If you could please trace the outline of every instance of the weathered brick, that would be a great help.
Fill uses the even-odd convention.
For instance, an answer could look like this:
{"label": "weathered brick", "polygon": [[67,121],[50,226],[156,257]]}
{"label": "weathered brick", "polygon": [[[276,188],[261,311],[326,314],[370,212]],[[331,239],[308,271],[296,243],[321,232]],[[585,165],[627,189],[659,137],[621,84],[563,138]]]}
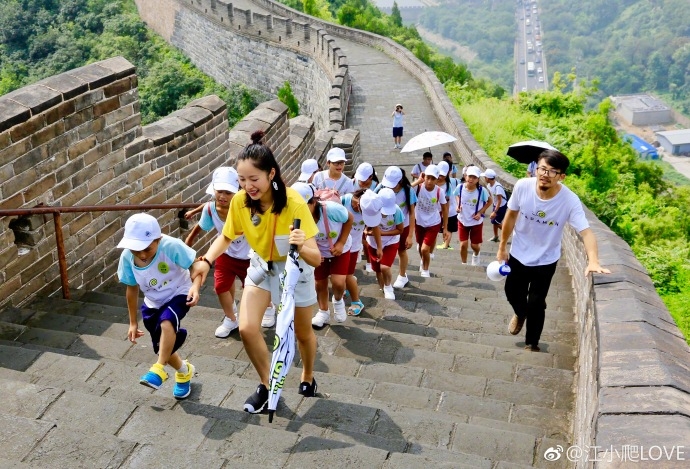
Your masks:
{"label": "weathered brick", "polygon": [[87,212],[87,213],[80,214],[73,220],[64,226],[68,227],[70,236],[76,235],[79,231],[92,222],[93,219],[92,214]]}
{"label": "weathered brick", "polygon": [[132,81],[128,76],[106,86],[103,89],[105,97],[108,98],[121,94],[132,89]]}
{"label": "weathered brick", "polygon": [[82,81],[69,75],[70,74],[64,73],[59,75],[53,76],[40,81],[37,83],[61,93],[64,100],[70,99],[78,95],[88,91],[88,85]]}
{"label": "weathered brick", "polygon": [[21,174],[29,169],[34,167],[48,157],[47,148],[46,146],[42,146],[32,150],[28,152],[16,159],[13,165],[15,174]]}
{"label": "weathered brick", "polygon": [[[89,121],[93,118],[93,108],[89,107],[66,117],[64,120],[65,124],[65,129],[70,130],[75,128]],[[72,100],[72,106],[75,106]]]}
{"label": "weathered brick", "polygon": [[147,149],[151,147],[152,143],[149,139],[143,137],[139,137],[125,147],[125,157],[128,158],[134,155],[137,155]]}
{"label": "weathered brick", "polygon": [[53,187],[56,183],[56,179],[55,174],[49,174],[34,184],[30,185],[24,192],[24,196],[26,200],[31,200],[37,197],[42,195]]}
{"label": "weathered brick", "polygon": [[75,186],[72,180],[73,189],[69,193],[62,197],[59,201],[61,206],[74,206],[77,202],[85,197],[88,193],[88,189],[86,185],[80,186]]}
{"label": "weathered brick", "polygon": [[31,142],[34,147],[36,147],[45,143],[50,140],[55,138],[64,132],[64,123],[59,121],[48,126],[35,133],[31,137]]}
{"label": "weathered brick", "polygon": [[12,164],[7,164],[3,166],[0,166],[0,181],[5,181],[9,179],[15,175],[14,168]]}
{"label": "weathered brick", "polygon": [[21,280],[18,275],[3,282],[0,286],[0,298],[5,298],[12,297],[10,296],[21,288]]}
{"label": "weathered brick", "polygon": [[74,175],[71,180],[72,185],[75,189],[83,184],[84,184],[98,173],[98,168],[96,163],[86,166],[81,170]]}
{"label": "weathered brick", "polygon": [[74,159],[77,157],[82,155],[88,151],[96,146],[97,142],[95,135],[92,135],[84,139],[69,147],[68,152],[68,156],[70,159]]}
{"label": "weathered brick", "polygon": [[62,101],[62,94],[39,84],[33,84],[14,91],[6,95],[5,98],[9,98],[25,107],[30,109],[34,116],[58,104]]}
{"label": "weathered brick", "polygon": [[53,200],[58,200],[62,197],[70,192],[72,188],[71,182],[69,179],[62,182],[60,182],[53,187],[52,192]]}
{"label": "weathered brick", "polygon": [[105,115],[104,115],[106,126],[108,126],[118,122],[123,121],[134,114],[134,110],[132,105],[127,105],[129,106],[121,107]]}
{"label": "weathered brick", "polygon": [[132,131],[128,132],[114,138],[111,143],[113,151],[123,147],[134,140],[136,136],[136,132]]}
{"label": "weathered brick", "polygon": [[45,126],[45,116],[42,114],[40,114],[14,127],[10,130],[10,134],[13,141],[18,141],[35,133],[41,129]]}
{"label": "weathered brick", "polygon": [[11,278],[20,274],[20,272],[24,270],[39,258],[35,249],[29,249],[28,253],[23,255],[19,256],[5,266],[5,272],[6,278]]}
{"label": "weathered brick", "polygon": [[93,113],[94,117],[98,117],[118,109],[120,105],[119,98],[115,96],[93,105]]}
{"label": "weathered brick", "polygon": [[83,139],[91,135],[97,135],[102,132],[105,127],[105,119],[102,117],[98,118],[94,118],[81,126],[77,130],[79,138]]}
{"label": "weathered brick", "polygon": [[36,179],[36,171],[30,170],[17,175],[9,180],[3,182],[1,189],[2,191],[3,198],[7,198],[17,193],[22,191],[33,184]]}
{"label": "weathered brick", "polygon": [[96,238],[96,242],[98,246],[105,242],[105,240],[114,235],[121,227],[121,223],[119,219],[110,223],[97,233]]}
{"label": "weathered brick", "polygon": [[104,198],[111,195],[116,193],[122,186],[126,184],[126,175],[121,175],[117,177],[114,177],[114,171],[110,171],[110,178],[104,183],[100,189],[102,198]]}
{"label": "weathered brick", "polygon": [[48,157],[45,159],[35,167],[36,172],[38,177],[40,177],[56,171],[59,168],[63,166],[67,163],[67,155],[66,151],[62,151],[52,154],[48,153]]}
{"label": "weathered brick", "polygon": [[157,170],[149,174],[148,176],[144,177],[142,181],[143,187],[147,187],[151,186],[157,181],[164,177],[165,173],[165,169],[157,169]]}
{"label": "weathered brick", "polygon": [[137,131],[137,137],[139,137],[144,133],[140,127],[141,123],[141,117],[140,113],[136,112],[133,115],[127,118],[122,121],[124,131],[127,131],[136,127]]}
{"label": "weathered brick", "polygon": [[122,123],[117,123],[110,126],[106,127],[101,131],[96,134],[98,141],[102,142],[110,140],[119,136],[123,133],[122,128]]}
{"label": "weathered brick", "polygon": [[75,111],[79,111],[88,107],[94,106],[93,104],[103,100],[103,91],[99,89],[80,95],[76,97],[74,101],[75,103]]}
{"label": "weathered brick", "polygon": [[151,186],[142,188],[144,189],[130,196],[129,201],[130,204],[140,204],[147,200],[152,196],[153,190]]}
{"label": "weathered brick", "polygon": [[138,167],[140,164],[139,158],[129,158],[113,167],[115,176],[127,173],[127,182],[130,183],[138,179],[148,173],[150,169],[150,165],[144,165],[136,171],[132,173],[131,172],[132,169]]}
{"label": "weathered brick", "polygon": [[31,264],[28,268],[21,272],[20,276],[22,283],[27,283],[32,279],[39,275],[49,268],[55,261],[52,254],[49,254],[44,256],[37,261]]}
{"label": "weathered brick", "polygon": [[8,198],[4,198],[3,200],[0,200],[0,209],[6,210],[7,209],[14,209],[21,208],[24,204],[24,195],[20,192]]}
{"label": "weathered brick", "polygon": [[0,132],[4,131],[13,127],[30,119],[31,113],[30,109],[15,102],[10,99],[3,97],[0,101]]}
{"label": "weathered brick", "polygon": [[7,147],[12,143],[10,136],[10,132],[9,131],[5,131],[5,132],[0,133],[0,150],[4,150]]}
{"label": "weathered brick", "polygon": [[56,171],[57,182],[65,181],[69,181],[77,173],[82,170],[85,166],[83,158],[77,158],[67,164]]}
{"label": "weathered brick", "polygon": [[88,65],[65,72],[69,75],[75,77],[84,82],[89,84],[89,88],[93,90],[99,88],[112,82],[118,77],[110,70],[101,66],[99,63],[93,63]]}
{"label": "weathered brick", "polygon": [[84,154],[84,162],[86,166],[97,162],[109,154],[111,149],[110,142],[106,142],[98,145]]}
{"label": "weathered brick", "polygon": [[138,96],[138,92],[135,88],[131,90],[122,94],[119,98],[120,98],[120,102],[122,106],[130,104],[136,102],[138,102],[139,97]]}
{"label": "weathered brick", "polygon": [[46,124],[49,125],[53,123],[63,119],[68,116],[72,115],[75,111],[75,106],[74,101],[71,100],[61,103],[45,112],[46,120]]}
{"label": "weathered brick", "polygon": [[99,190],[105,184],[112,179],[113,175],[113,171],[110,169],[96,174],[89,180],[88,179],[87,186],[90,192],[94,192]]}

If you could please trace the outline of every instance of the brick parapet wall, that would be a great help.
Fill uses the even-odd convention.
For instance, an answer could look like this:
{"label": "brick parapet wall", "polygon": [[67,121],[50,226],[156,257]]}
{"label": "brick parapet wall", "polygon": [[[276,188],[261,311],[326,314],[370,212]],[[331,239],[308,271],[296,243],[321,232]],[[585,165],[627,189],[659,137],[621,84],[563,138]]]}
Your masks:
{"label": "brick parapet wall", "polygon": [[[190,103],[187,107],[152,125],[141,127],[135,67],[120,56],[58,75],[0,97],[0,209],[27,208],[39,205],[56,206],[190,202],[201,198],[210,179],[211,169],[223,163],[228,150],[226,106],[218,97],[208,97]],[[38,216],[22,231],[12,232],[9,216],[0,218],[0,306],[17,305],[39,293],[48,294],[58,291],[60,284],[53,224],[49,217]],[[70,286],[94,289],[114,276],[119,252],[115,247],[122,234],[127,212],[62,214],[63,229]],[[181,234],[176,211],[152,211],[162,225],[163,232],[175,236]],[[20,252],[15,236],[30,246]]]}

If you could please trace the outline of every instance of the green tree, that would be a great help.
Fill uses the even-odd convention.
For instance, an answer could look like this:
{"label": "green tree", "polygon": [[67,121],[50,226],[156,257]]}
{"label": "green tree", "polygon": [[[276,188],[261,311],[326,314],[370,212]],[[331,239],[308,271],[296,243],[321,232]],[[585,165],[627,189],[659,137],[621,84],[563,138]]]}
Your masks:
{"label": "green tree", "polygon": [[288,108],[288,114],[289,118],[293,118],[299,115],[299,106],[298,101],[294,95],[292,91],[290,83],[287,80],[282,87],[278,89],[277,95],[279,100],[285,104]]}
{"label": "green tree", "polygon": [[398,27],[402,27],[403,23],[401,14],[400,10],[396,1],[394,1],[393,4],[391,12],[391,19],[394,25]]}

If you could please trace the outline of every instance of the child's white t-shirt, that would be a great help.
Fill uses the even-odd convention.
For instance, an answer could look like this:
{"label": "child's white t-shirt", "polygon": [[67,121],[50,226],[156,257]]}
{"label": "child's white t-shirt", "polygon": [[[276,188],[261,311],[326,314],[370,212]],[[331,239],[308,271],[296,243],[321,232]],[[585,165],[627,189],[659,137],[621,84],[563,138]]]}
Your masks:
{"label": "child's white t-shirt", "polygon": [[[209,231],[214,228],[221,234],[225,223],[220,217],[215,206],[215,202],[208,202],[204,206],[200,220],[198,225],[205,231]],[[243,234],[233,240],[225,252],[228,256],[238,259],[245,260],[249,258],[250,247]]]}
{"label": "child's white t-shirt", "polygon": [[431,192],[425,188],[424,184],[421,184],[414,189],[417,196],[415,208],[415,217],[416,225],[423,227],[430,227],[441,223],[442,219],[441,215],[442,205],[446,204],[447,200],[445,195],[445,191],[435,185]]}
{"label": "child's white t-shirt", "polygon": [[124,249],[120,257],[117,274],[120,282],[130,286],[138,285],[144,294],[144,303],[151,308],[160,308],[177,295],[187,295],[192,285],[189,270],[195,259],[196,252],[185,244],[182,240],[165,235],[162,235],[155,257],[146,267],[137,267],[134,263],[134,257],[130,249]]}
{"label": "child's white t-shirt", "polygon": [[496,209],[497,197],[495,196],[499,195],[502,197],[501,204],[499,208],[505,206],[507,203],[507,196],[504,188],[496,181],[492,186],[488,185],[490,191],[493,199],[493,205]]}
{"label": "child's white t-shirt", "polygon": [[560,259],[562,235],[566,222],[570,224],[578,233],[590,227],[578,196],[563,184],[556,196],[548,200],[543,200],[538,197],[536,189],[538,178],[525,178],[519,180],[514,187],[513,193],[508,203],[508,209],[519,212],[514,228],[510,254],[526,266],[550,265]]}
{"label": "child's white t-shirt", "polygon": [[350,232],[350,236],[352,241],[350,248],[350,252],[358,252],[361,250],[363,242],[363,232],[366,226],[363,220],[361,212],[356,212],[352,207],[352,194],[346,194],[341,197],[343,205],[347,210],[347,211],[353,215],[353,224]]}
{"label": "child's white t-shirt", "polygon": [[[330,258],[334,256],[330,251],[331,245],[337,241],[342,231],[342,227],[349,219],[347,210],[343,205],[330,201],[325,201],[326,210],[325,211],[328,218],[329,229],[327,234],[323,212],[323,207],[318,207],[319,210],[322,210],[322,215],[317,224],[318,232],[316,236],[316,241],[321,254],[324,258]],[[348,237],[343,248],[342,252],[346,253],[350,251],[352,240],[351,234]]]}
{"label": "child's white t-shirt", "polygon": [[333,189],[338,191],[340,195],[354,192],[356,189],[353,183],[353,180],[342,174],[340,178],[337,180],[330,178],[328,169],[315,173],[312,183],[317,190],[324,189]]}
{"label": "child's white t-shirt", "polygon": [[455,194],[460,197],[459,205],[460,209],[458,212],[458,220],[463,226],[468,227],[478,225],[483,223],[483,218],[476,220],[472,218],[477,211],[481,211],[485,204],[488,200],[490,191],[483,187],[479,195],[479,186],[472,191],[469,191],[462,183],[455,189]]}
{"label": "child's white t-shirt", "polygon": [[[388,236],[383,236],[383,232],[391,231],[397,227],[397,225],[403,223],[404,217],[400,208],[396,206],[396,212],[391,215],[383,215],[379,227],[382,233],[381,240],[382,244],[382,248],[396,243],[400,242],[400,235]],[[367,242],[373,249],[377,249],[378,245],[374,236],[370,235],[367,238]]]}

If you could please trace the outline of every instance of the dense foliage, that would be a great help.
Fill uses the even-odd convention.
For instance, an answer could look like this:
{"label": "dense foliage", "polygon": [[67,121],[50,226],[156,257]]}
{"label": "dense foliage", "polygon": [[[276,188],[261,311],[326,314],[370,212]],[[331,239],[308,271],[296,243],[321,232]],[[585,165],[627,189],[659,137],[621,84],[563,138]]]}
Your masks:
{"label": "dense foliage", "polygon": [[647,91],[653,91],[670,98],[683,113],[690,113],[690,4],[685,0],[590,0],[578,3],[565,0],[540,1],[541,15],[545,37],[544,46],[550,70],[567,72],[576,66],[579,77],[599,77],[602,96]]}
{"label": "dense foliage", "polygon": [[606,98],[595,110],[585,110],[587,96],[597,92],[593,87],[579,86],[576,91],[565,92],[574,76],[564,81],[557,72],[553,81],[554,91],[521,94],[518,98],[495,99],[455,85],[446,86],[448,94],[478,142],[495,161],[518,177],[524,176],[525,167],[505,154],[507,147],[516,141],[534,139],[549,141],[570,158],[571,163],[565,183],[578,194],[586,205],[617,234],[630,244],[636,256],[649,272],[655,285],[685,336],[690,339],[690,313],[687,308],[690,294],[690,187],[671,184],[662,179],[663,171],[654,163],[641,161],[630,145],[621,140],[607,118],[612,103]]}
{"label": "dense foliage", "polygon": [[288,107],[288,117],[293,118],[299,115],[299,106],[298,101],[294,95],[292,91],[290,83],[287,81],[285,81],[283,86],[279,88],[277,93],[278,99]]}
{"label": "dense foliage", "polygon": [[514,44],[516,37],[516,28],[515,19],[516,3],[510,0],[499,2],[491,0],[454,0],[438,6],[424,8],[418,22],[426,28],[471,49],[477,56],[467,64],[477,75],[487,77],[508,89],[512,88],[514,81]]}
{"label": "dense foliage", "polygon": [[197,97],[217,93],[228,105],[228,117],[231,126],[254,108],[264,98],[261,94],[242,85],[234,85],[228,88],[219,85],[201,72],[184,56],[150,31],[140,19],[132,0],[3,0],[0,4],[0,95],[39,80],[93,62],[119,55],[124,56],[137,67],[142,120],[144,125],[169,114]]}

